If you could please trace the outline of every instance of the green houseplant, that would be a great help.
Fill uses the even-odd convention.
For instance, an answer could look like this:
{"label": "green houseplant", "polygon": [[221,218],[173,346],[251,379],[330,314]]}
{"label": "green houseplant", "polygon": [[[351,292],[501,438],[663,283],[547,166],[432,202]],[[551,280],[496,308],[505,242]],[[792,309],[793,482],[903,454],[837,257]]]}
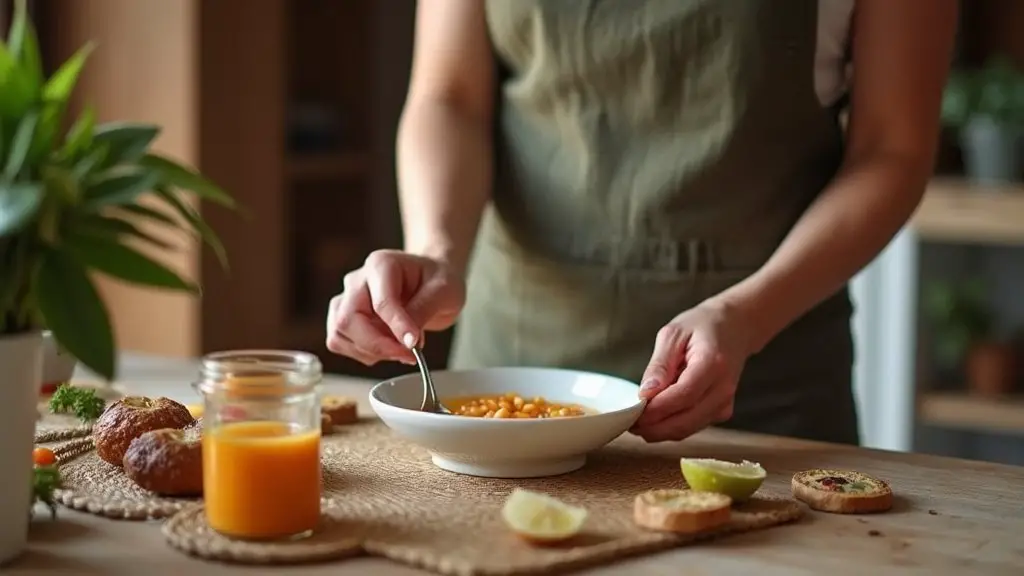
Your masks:
{"label": "green houseplant", "polygon": [[1022,175],[1022,138],[1024,134],[1024,76],[1005,58],[995,57],[979,70],[958,70],[951,73],[944,92],[942,106],[942,118],[945,125],[957,130],[962,151],[966,175],[975,180],[987,182],[1019,181]]}
{"label": "green houseplant", "polygon": [[88,109],[75,119],[66,119],[69,99],[93,46],[84,46],[47,78],[43,72],[34,25],[27,16],[24,0],[18,1],[7,40],[0,44],[0,304],[0,460],[0,565],[20,553],[26,542],[30,487],[32,441],[40,380],[43,329],[49,330],[61,347],[106,380],[115,378],[115,342],[109,314],[91,278],[95,272],[143,286],[180,291],[197,291],[193,284],[146,254],[147,248],[165,250],[171,247],[154,227],[195,235],[210,246],[224,263],[222,244],[184,194],[230,207],[235,203],[226,193],[194,171],[149,150],[160,129],[153,125],[126,123],[100,124]]}
{"label": "green houseplant", "polygon": [[1012,346],[998,339],[994,331],[995,317],[987,302],[985,285],[977,280],[960,283],[938,282],[928,285],[924,293],[925,312],[932,324],[932,336],[937,360],[943,368],[962,368],[967,379],[967,386],[972,392],[989,396],[999,396],[1011,391],[1015,380],[1016,357]]}

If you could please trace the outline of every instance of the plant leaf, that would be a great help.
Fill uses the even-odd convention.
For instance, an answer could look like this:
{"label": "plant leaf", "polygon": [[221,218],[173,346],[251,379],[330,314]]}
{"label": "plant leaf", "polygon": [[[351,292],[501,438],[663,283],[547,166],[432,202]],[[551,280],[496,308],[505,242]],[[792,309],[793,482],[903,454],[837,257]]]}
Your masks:
{"label": "plant leaf", "polygon": [[144,286],[181,291],[198,292],[197,286],[184,280],[175,272],[158,262],[122,243],[115,237],[110,237],[82,235],[68,239],[67,247],[77,255],[79,260],[88,267],[118,279]]}
{"label": "plant leaf", "polygon": [[123,162],[129,162],[137,160],[145,154],[151,144],[160,133],[160,126],[148,124],[117,122],[103,124],[96,127],[93,136],[94,142],[106,144],[108,148],[107,164],[112,165]]}
{"label": "plant leaf", "polygon": [[44,322],[60,345],[84,365],[106,379],[113,380],[116,374],[113,331],[108,311],[85,267],[68,252],[48,248],[42,254],[42,265],[39,272],[37,288],[38,304]]}
{"label": "plant leaf", "polygon": [[64,106],[58,103],[44,103],[35,131],[27,158],[28,163],[33,166],[37,165],[39,160],[48,156],[53,150],[64,114]]}
{"label": "plant leaf", "polygon": [[0,92],[3,96],[0,100],[0,118],[9,124],[18,120],[31,106],[33,99],[33,92],[27,75],[23,73],[18,62],[3,42],[0,42]]}
{"label": "plant leaf", "polygon": [[130,213],[132,215],[147,219],[172,227],[181,229],[181,221],[157,209],[138,204],[128,204],[115,207],[119,210]]}
{"label": "plant leaf", "polygon": [[64,158],[75,159],[93,144],[94,140],[95,116],[95,110],[91,107],[86,107],[68,131],[61,154]]}
{"label": "plant leaf", "polygon": [[211,249],[223,269],[227,270],[229,266],[225,247],[216,233],[201,217],[195,210],[179,198],[171,191],[158,186],[155,191],[164,201],[171,205],[178,214],[190,224],[200,237]]}
{"label": "plant leaf", "polygon": [[32,218],[37,214],[43,198],[43,187],[37,183],[19,183],[15,184],[0,184],[0,237],[6,236],[18,231]]}
{"label": "plant leaf", "polygon": [[23,117],[18,126],[12,140],[11,147],[4,170],[4,178],[8,181],[12,181],[18,174],[21,170],[32,143],[34,133],[39,117],[38,112],[31,112]]}
{"label": "plant leaf", "polygon": [[160,176],[156,171],[137,169],[119,170],[108,173],[100,177],[86,187],[83,193],[83,206],[88,209],[94,209],[105,206],[111,206],[130,203],[134,201],[142,194],[151,190],[159,182]]}
{"label": "plant leaf", "polygon": [[76,162],[72,170],[73,177],[80,179],[85,179],[87,175],[91,174],[97,167],[101,165],[106,157],[107,149],[104,145],[95,148]]}
{"label": "plant leaf", "polygon": [[19,59],[24,42],[27,16],[26,0],[16,0],[15,3],[13,17],[7,37],[7,45],[11,55],[16,59]]}
{"label": "plant leaf", "polygon": [[49,102],[65,104],[72,92],[87,59],[94,48],[94,44],[89,42],[77,51],[72,57],[65,61],[43,86],[43,99]]}
{"label": "plant leaf", "polygon": [[231,208],[235,208],[235,201],[223,190],[197,173],[167,158],[154,154],[147,154],[141,159],[140,164],[158,171],[162,177],[162,182],[172,188],[177,188],[191,192],[201,199],[209,200],[217,204]]}
{"label": "plant leaf", "polygon": [[175,250],[177,247],[140,229],[132,223],[120,218],[99,214],[90,214],[77,221],[71,228],[72,234],[83,234],[104,236],[114,238],[128,236],[136,238],[162,250]]}
{"label": "plant leaf", "polygon": [[7,45],[13,58],[22,64],[22,69],[33,93],[39,90],[42,83],[43,71],[36,32],[33,24],[28,16],[26,0],[16,0],[14,15],[8,37]]}

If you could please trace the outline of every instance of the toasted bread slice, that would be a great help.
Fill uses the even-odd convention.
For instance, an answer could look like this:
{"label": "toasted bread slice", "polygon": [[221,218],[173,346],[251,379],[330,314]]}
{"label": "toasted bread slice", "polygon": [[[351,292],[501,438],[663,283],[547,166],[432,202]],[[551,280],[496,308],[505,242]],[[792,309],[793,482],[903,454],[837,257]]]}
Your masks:
{"label": "toasted bread slice", "polygon": [[893,496],[891,488],[885,481],[854,471],[827,469],[814,469],[796,473],[792,478],[791,487],[793,496],[813,509],[826,512],[845,514],[858,514],[888,511],[892,506]]}
{"label": "toasted bread slice", "polygon": [[326,436],[332,434],[334,430],[334,426],[333,422],[330,417],[325,413],[321,413],[321,435]]}
{"label": "toasted bread slice", "polygon": [[341,426],[354,423],[358,421],[357,402],[353,399],[342,396],[324,396],[321,401],[321,412],[329,417],[333,426]]}
{"label": "toasted bread slice", "polygon": [[634,522],[639,526],[653,530],[686,534],[697,533],[719,527],[730,521],[732,500],[724,494],[675,489],[658,489],[647,491],[637,495],[634,501]]}

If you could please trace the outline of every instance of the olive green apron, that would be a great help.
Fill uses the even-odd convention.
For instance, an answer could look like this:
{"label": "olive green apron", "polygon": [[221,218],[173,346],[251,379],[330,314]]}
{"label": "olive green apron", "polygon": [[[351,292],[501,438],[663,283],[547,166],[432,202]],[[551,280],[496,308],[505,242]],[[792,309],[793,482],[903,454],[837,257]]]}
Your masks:
{"label": "olive green apron", "polygon": [[[500,69],[494,200],[482,222],[469,277],[468,302],[457,326],[450,365],[457,368],[503,365],[557,366],[603,372],[639,381],[650,359],[657,331],[675,316],[748,276],[765,262],[810,203],[837,172],[844,146],[835,110],[821,106],[813,90],[818,0],[789,0],[782,10],[776,3],[745,0],[487,0],[487,21]],[[855,444],[859,434],[852,390],[851,304],[845,289],[797,321],[748,361],[737,394],[734,416],[724,427]]]}

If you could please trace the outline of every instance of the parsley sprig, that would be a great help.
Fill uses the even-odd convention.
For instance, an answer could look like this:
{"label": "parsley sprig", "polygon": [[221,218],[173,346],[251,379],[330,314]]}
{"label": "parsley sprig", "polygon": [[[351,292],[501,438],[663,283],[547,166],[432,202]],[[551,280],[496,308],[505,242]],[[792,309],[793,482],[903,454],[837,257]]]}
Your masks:
{"label": "parsley sprig", "polygon": [[94,390],[74,387],[68,384],[61,384],[51,397],[49,403],[50,412],[57,414],[71,413],[84,422],[88,422],[98,419],[105,407],[105,401],[97,395]]}
{"label": "parsley sprig", "polygon": [[61,478],[59,470],[55,464],[48,466],[36,466],[33,471],[33,475],[32,492],[31,497],[33,502],[39,502],[45,504],[49,509],[51,514],[51,518],[55,519],[57,514],[57,509],[54,499],[54,493],[56,489],[60,487]]}

